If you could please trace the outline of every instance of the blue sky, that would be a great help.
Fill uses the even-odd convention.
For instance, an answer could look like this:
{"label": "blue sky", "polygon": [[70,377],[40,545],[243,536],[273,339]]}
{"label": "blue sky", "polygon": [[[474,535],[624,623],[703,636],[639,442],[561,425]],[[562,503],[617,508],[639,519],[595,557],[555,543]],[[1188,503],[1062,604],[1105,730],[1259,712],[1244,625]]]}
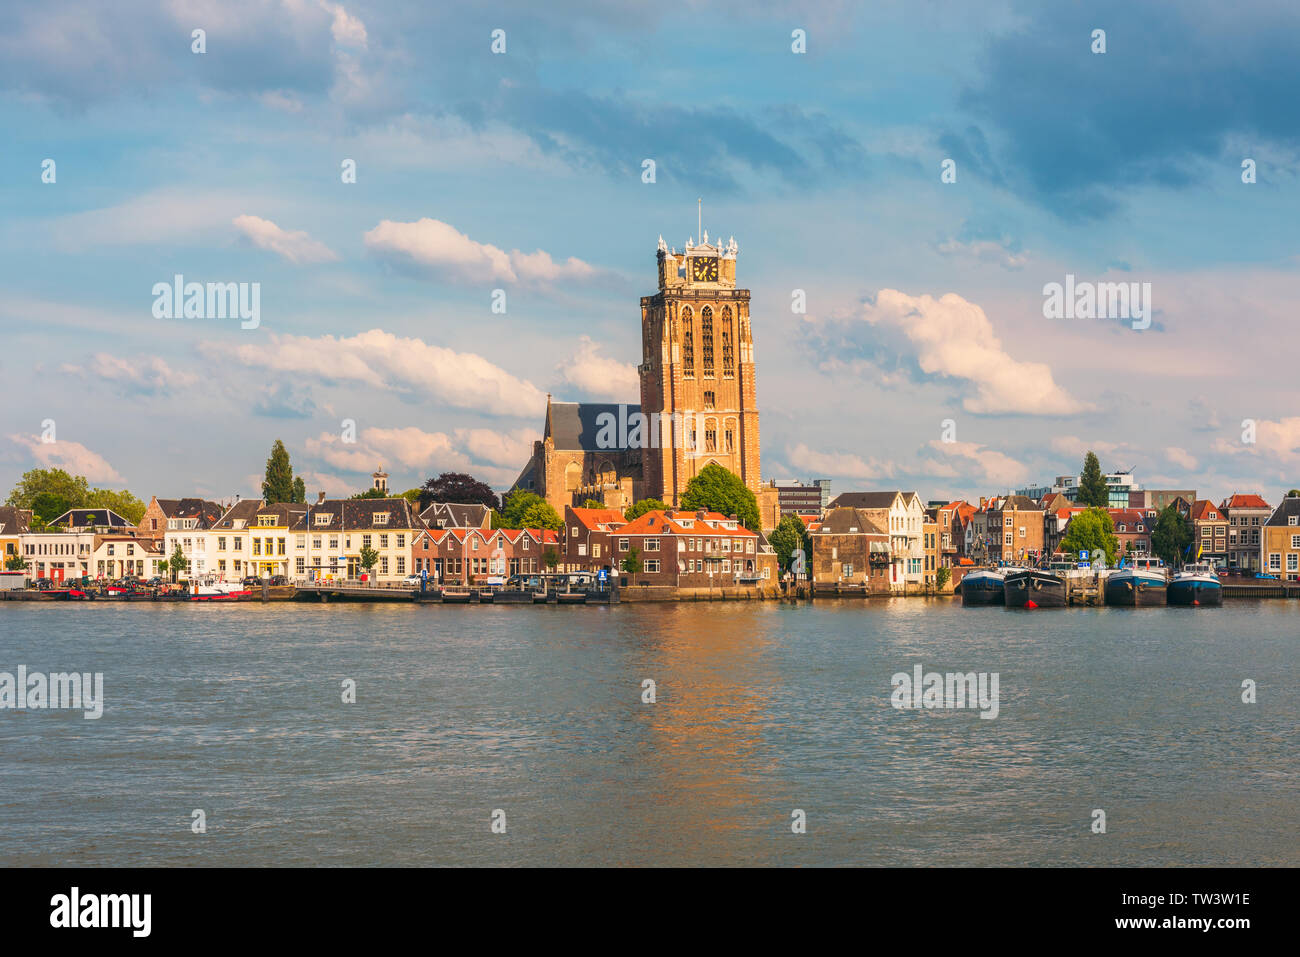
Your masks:
{"label": "blue sky", "polygon": [[[914,487],[926,498],[988,494],[1076,470],[1086,447],[1151,487],[1195,487],[1208,496],[1258,490],[1271,500],[1300,482],[1300,419],[1292,329],[1298,292],[1296,57],[1300,14],[1284,4],[962,4],[683,3],[597,10],[593,4],[502,4],[402,11],[390,3],[176,1],[7,7],[0,37],[0,232],[4,269],[0,484],[37,465],[59,465],[141,496],[254,495],[271,441],[282,437],[311,492],[359,490],[381,462],[401,489],[445,469],[470,471],[503,489],[527,459],[547,391],[564,400],[636,401],[640,296],[654,292],[656,238],[679,247],[695,233],[697,196],[710,234],[737,237],[739,281],[752,290],[765,477],[832,477],[837,489]],[[1043,286],[1065,278],[1151,283],[1154,321],[1142,332],[1114,319],[1045,319]],[[180,272],[190,281],[259,282],[262,322],[154,318],[152,287]],[[807,292],[807,314],[791,313],[792,290]],[[806,31],[807,53],[791,53],[792,30]],[[191,53],[192,30],[206,30],[206,53]],[[1258,182],[1242,183],[1242,159],[1255,160]],[[506,53],[490,52],[492,30],[505,30]],[[1106,53],[1091,52],[1093,29],[1106,30]],[[940,182],[943,160],[956,161],[957,182]],[[496,288],[507,291],[506,314],[490,311]],[[341,182],[343,160],[356,160],[356,183]],[[357,442],[342,441],[342,420],[356,421]],[[56,182],[41,182],[44,159],[56,161]],[[645,158],[656,161],[656,182],[641,182]],[[54,420],[56,442],[41,442],[44,420]],[[958,441],[939,440],[950,418]]]}

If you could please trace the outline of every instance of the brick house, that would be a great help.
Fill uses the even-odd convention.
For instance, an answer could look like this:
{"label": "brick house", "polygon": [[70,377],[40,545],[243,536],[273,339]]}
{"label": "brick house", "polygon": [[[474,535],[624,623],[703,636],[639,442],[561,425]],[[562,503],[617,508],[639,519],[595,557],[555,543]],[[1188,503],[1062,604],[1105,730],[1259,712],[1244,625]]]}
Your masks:
{"label": "brick house", "polygon": [[153,496],[138,525],[141,535],[158,538],[163,538],[168,530],[210,529],[228,509],[217,503],[195,497],[176,499],[159,499]]}
{"label": "brick house", "polygon": [[610,534],[626,522],[621,511],[614,509],[594,509],[565,506],[559,570],[571,572],[611,569],[613,565],[610,543]]}
{"label": "brick house", "polygon": [[1154,509],[1125,509],[1113,508],[1108,510],[1114,524],[1114,532],[1119,544],[1118,558],[1122,559],[1125,555],[1145,556],[1151,554],[1151,534],[1158,519],[1158,512]]}
{"label": "brick house", "polygon": [[1261,571],[1261,529],[1274,510],[1261,496],[1254,494],[1234,494],[1220,503],[1219,509],[1228,518],[1227,567],[1256,572]]}
{"label": "brick house", "polygon": [[1042,506],[1026,496],[1012,495],[998,501],[988,514],[989,557],[992,561],[1011,563],[1033,562],[1045,557],[1045,514]]}
{"label": "brick house", "polygon": [[480,504],[439,503],[435,502],[426,507],[420,514],[422,521],[431,529],[456,528],[474,528],[491,529],[492,509]]}
{"label": "brick house", "polygon": [[1228,518],[1212,501],[1198,500],[1193,503],[1191,518],[1193,527],[1193,547],[1190,560],[1209,561],[1220,567],[1226,567],[1228,556]]}
{"label": "brick house", "polygon": [[620,574],[623,587],[647,585],[705,588],[776,581],[776,553],[760,549],[760,536],[742,526],[736,517],[707,511],[653,510],[613,531],[610,536],[615,560],[619,565],[635,549],[643,567],[641,572]]}
{"label": "brick house", "polygon": [[814,584],[866,584],[871,593],[887,593],[898,583],[893,582],[890,537],[866,510],[852,507],[834,507],[829,510],[816,531],[811,533],[812,547],[810,569]]}

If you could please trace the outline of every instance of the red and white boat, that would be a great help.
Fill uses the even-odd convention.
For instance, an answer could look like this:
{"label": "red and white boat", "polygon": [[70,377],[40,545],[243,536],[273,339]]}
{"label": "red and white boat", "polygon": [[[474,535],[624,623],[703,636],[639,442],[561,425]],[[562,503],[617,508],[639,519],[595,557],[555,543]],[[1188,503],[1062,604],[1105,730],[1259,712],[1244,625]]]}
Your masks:
{"label": "red and white boat", "polygon": [[195,581],[190,598],[191,600],[203,601],[244,600],[250,598],[252,593],[239,584],[209,577]]}

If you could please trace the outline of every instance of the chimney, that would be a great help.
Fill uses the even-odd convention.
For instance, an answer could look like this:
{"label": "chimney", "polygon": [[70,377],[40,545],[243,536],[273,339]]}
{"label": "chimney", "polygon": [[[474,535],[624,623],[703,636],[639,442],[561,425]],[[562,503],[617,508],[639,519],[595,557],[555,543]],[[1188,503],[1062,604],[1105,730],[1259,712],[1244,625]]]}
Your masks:
{"label": "chimney", "polygon": [[322,491],[319,491],[317,505],[323,504],[326,498],[326,492]]}
{"label": "chimney", "polygon": [[734,513],[728,516],[728,520],[734,521],[738,520],[737,515]]}
{"label": "chimney", "polygon": [[704,520],[706,515],[705,509],[699,509],[696,513],[696,518],[699,520]]}

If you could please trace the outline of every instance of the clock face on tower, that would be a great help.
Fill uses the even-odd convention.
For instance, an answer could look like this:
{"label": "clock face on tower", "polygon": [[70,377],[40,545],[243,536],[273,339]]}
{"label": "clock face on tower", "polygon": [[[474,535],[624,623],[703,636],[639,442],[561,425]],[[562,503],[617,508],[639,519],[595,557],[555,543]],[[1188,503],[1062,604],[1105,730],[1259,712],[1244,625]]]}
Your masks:
{"label": "clock face on tower", "polygon": [[714,258],[693,258],[692,263],[692,280],[698,282],[717,282],[719,273],[718,260]]}

